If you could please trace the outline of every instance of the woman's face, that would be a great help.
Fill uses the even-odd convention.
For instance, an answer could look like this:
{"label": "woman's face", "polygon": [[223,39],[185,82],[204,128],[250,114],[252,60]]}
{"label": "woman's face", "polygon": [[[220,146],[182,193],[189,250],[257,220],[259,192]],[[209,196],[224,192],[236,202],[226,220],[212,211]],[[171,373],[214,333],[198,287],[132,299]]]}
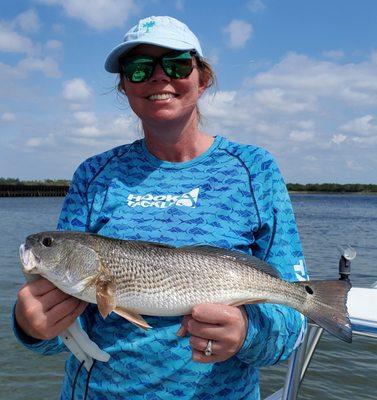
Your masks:
{"label": "woman's face", "polygon": [[[196,62],[194,59],[194,68],[191,74],[187,78],[181,79],[174,79],[167,76],[162,69],[160,65],[157,65],[152,76],[148,81],[139,83],[133,83],[124,79],[123,86],[126,95],[130,105],[133,110],[144,123],[154,124],[160,122],[178,122],[186,119],[195,113],[198,99],[205,89],[205,83],[199,83],[199,72],[196,66]],[[150,45],[140,45],[131,51],[129,55],[148,55],[158,57],[172,50]]]}

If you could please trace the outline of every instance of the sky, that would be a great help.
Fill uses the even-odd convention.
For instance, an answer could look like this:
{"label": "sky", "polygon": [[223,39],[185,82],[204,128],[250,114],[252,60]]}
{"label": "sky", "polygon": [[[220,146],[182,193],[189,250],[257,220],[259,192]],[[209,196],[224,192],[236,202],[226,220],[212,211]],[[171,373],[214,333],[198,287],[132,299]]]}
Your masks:
{"label": "sky", "polygon": [[203,95],[200,101],[200,108],[203,115],[202,130],[211,135],[223,135],[231,140],[264,147],[274,155],[287,182],[310,183],[377,183],[377,1],[371,0],[223,0],[1,0],[0,11],[0,176],[24,179],[70,179],[77,166],[88,157],[142,137],[140,123],[132,113],[125,98],[115,92],[116,75],[104,71],[104,61],[110,50],[121,42],[126,31],[136,24],[139,19],[152,15],[168,15],[184,21],[200,40],[205,55],[217,74],[217,86]]}

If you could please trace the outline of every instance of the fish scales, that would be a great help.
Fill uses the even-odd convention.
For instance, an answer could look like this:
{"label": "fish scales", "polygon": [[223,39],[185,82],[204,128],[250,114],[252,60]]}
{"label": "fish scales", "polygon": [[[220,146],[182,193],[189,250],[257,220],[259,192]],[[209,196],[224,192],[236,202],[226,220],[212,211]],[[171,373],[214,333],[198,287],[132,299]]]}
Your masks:
{"label": "fish scales", "polygon": [[[107,271],[116,278],[117,294],[117,304],[128,307],[135,311],[149,315],[171,316],[189,313],[193,306],[199,302],[218,303],[230,304],[234,302],[250,299],[251,295],[257,300],[269,298],[271,294],[271,289],[278,283],[277,279],[261,271],[239,263],[230,258],[224,259],[219,264],[219,258],[209,255],[196,254],[189,250],[182,250],[178,252],[174,249],[160,247],[154,248],[149,244],[142,244],[135,242],[122,243],[117,241],[103,243],[98,250],[101,262]],[[289,296],[289,286],[285,285],[286,291],[285,296],[281,287],[276,296],[276,300]],[[299,302],[306,296],[305,290],[300,290]]]}

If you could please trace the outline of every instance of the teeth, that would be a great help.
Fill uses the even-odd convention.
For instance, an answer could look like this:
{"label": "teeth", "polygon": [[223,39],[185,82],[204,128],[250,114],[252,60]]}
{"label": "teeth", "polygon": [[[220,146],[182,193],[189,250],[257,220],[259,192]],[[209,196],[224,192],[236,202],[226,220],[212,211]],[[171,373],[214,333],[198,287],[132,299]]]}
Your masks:
{"label": "teeth", "polygon": [[29,262],[29,258],[30,252],[27,250],[26,249],[25,244],[22,244],[20,247],[19,252],[21,261],[23,265],[23,266],[27,266]]}
{"label": "teeth", "polygon": [[149,96],[149,99],[152,100],[164,100],[175,97],[172,95],[174,94],[165,93],[163,94],[156,94]]}

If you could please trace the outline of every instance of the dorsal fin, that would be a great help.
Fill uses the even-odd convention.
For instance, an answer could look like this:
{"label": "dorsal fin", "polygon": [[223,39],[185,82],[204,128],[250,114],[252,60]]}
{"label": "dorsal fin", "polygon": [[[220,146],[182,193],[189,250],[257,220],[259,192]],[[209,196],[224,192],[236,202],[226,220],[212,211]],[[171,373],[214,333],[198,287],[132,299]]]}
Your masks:
{"label": "dorsal fin", "polygon": [[234,261],[260,270],[274,277],[281,278],[279,271],[269,264],[262,260],[254,256],[250,255],[237,251],[233,250],[229,250],[217,247],[208,245],[191,245],[177,248],[177,250],[210,256],[218,257]]}

